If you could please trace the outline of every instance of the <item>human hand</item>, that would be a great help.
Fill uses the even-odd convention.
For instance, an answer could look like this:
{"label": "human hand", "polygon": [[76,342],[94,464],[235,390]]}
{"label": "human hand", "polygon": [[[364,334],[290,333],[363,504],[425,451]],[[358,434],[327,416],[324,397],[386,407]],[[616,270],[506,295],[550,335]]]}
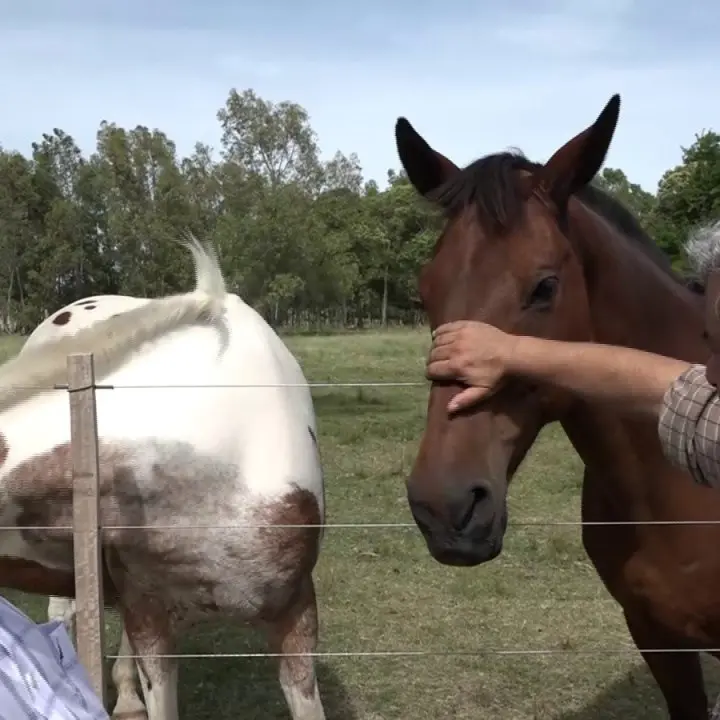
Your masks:
{"label": "human hand", "polygon": [[426,369],[427,377],[432,380],[458,380],[469,386],[454,396],[448,406],[448,412],[456,412],[471,406],[491,395],[506,374],[509,359],[512,355],[517,338],[504,332],[493,326],[473,321],[458,321],[439,326],[433,333],[433,342]]}

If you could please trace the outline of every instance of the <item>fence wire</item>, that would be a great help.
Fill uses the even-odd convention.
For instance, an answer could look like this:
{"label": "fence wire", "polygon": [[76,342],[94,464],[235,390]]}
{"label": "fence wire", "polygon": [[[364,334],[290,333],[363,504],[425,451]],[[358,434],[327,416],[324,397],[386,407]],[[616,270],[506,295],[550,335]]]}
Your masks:
{"label": "fence wire", "polygon": [[[321,382],[262,384],[222,384],[218,385],[196,384],[93,384],[95,390],[141,389],[247,389],[307,387],[312,388],[374,388],[427,387],[429,382],[367,381],[335,382]],[[377,523],[277,524],[201,525],[103,525],[101,529],[106,530],[188,531],[203,530],[228,530],[284,528],[307,529],[317,528],[325,530],[342,529],[399,529],[410,530],[417,527],[414,523],[381,522]],[[720,519],[686,520],[641,520],[621,521],[545,520],[541,519],[509,521],[508,526],[525,528],[540,527],[578,527],[633,526],[709,525],[720,525]],[[73,530],[73,526],[0,526],[0,531],[25,530],[49,531],[54,530]],[[59,383],[51,386],[4,386],[0,385],[0,389],[14,389],[43,391],[58,390],[68,391],[68,384]]]}
{"label": "fence wire", "polygon": [[[105,657],[112,660],[145,658],[182,660],[286,658],[299,657],[326,658],[452,658],[492,656],[501,657],[534,656],[614,656],[641,653],[648,654],[707,653],[720,654],[720,648],[652,648],[642,649],[629,645],[625,647],[603,649],[557,648],[480,648],[468,650],[419,650],[329,651],[306,653],[239,652],[136,655],[106,654]],[[411,388],[428,387],[429,382],[367,381],[337,382],[321,382],[260,384],[222,384],[216,385],[196,384],[95,384],[91,386],[94,390],[230,389],[297,388],[323,389],[334,388]],[[211,525],[103,525],[98,530],[196,531],[201,530],[224,530],[302,528],[372,530],[414,530],[418,527],[414,523],[378,522],[372,523],[272,524]],[[530,528],[612,526],[720,525],[720,519],[687,520],[589,521],[528,519],[508,522],[509,527]],[[41,531],[74,530],[73,526],[14,526],[0,526],[0,531],[34,530]],[[54,390],[69,391],[68,384],[59,383],[51,386],[0,386],[0,389],[14,389],[43,392]]]}
{"label": "fence wire", "polygon": [[[328,382],[289,383],[260,384],[256,383],[240,384],[216,384],[212,385],[204,384],[96,384],[92,387],[97,390],[140,389],[229,389],[240,388],[244,389],[265,388],[365,388],[428,387],[429,381],[422,382],[416,381],[403,382],[399,381],[384,381],[369,382],[361,381],[339,382],[326,381]],[[0,385],[0,389],[12,389],[45,391],[56,390],[69,390],[68,385],[60,383],[49,386],[4,386]]]}
{"label": "fence wire", "polygon": [[[189,531],[208,530],[290,529],[321,529],[325,530],[342,529],[350,529],[365,530],[369,529],[416,530],[418,526],[414,523],[347,523],[301,524],[292,524],[185,525],[100,525],[99,530]],[[670,520],[604,521],[547,521],[543,520],[531,521],[508,521],[508,528],[583,527],[626,526],[677,526],[720,525],[720,519],[708,520]],[[22,530],[51,531],[65,530],[70,532],[74,529],[72,525],[55,525],[51,526],[31,525],[0,525],[0,532]]]}
{"label": "fence wire", "polygon": [[203,653],[132,655],[105,655],[109,659],[134,659],[143,658],[184,660],[189,659],[201,660],[216,659],[302,658],[430,658],[441,657],[448,658],[498,656],[611,656],[634,654],[639,652],[649,654],[671,654],[720,653],[720,648],[662,648],[642,649],[629,646],[625,648],[605,649],[601,648],[589,649],[476,649],[464,651],[420,650],[370,651],[335,651],[304,653],[259,653],[255,652],[233,653]]}

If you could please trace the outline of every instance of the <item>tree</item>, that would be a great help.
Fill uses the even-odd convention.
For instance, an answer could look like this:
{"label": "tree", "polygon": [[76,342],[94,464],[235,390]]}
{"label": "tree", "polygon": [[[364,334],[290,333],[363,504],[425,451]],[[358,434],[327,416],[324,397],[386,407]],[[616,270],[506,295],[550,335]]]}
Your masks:
{"label": "tree", "polygon": [[28,300],[25,286],[27,275],[27,260],[29,251],[37,240],[36,230],[33,226],[33,220],[37,215],[37,200],[33,179],[33,167],[31,162],[18,153],[10,153],[0,150],[0,277],[5,291],[2,297],[0,309],[0,326],[4,332],[18,332],[25,329],[25,318],[35,314],[26,310]]}
{"label": "tree", "polygon": [[656,204],[656,198],[636,183],[631,183],[621,169],[605,168],[594,180],[594,184],[611,194],[630,210],[639,220],[644,225],[648,225]]}
{"label": "tree", "polygon": [[307,112],[299,105],[286,101],[276,104],[259,98],[252,89],[239,93],[233,88],[229,94],[225,107],[218,111],[217,116],[221,124],[223,153],[225,159],[240,166],[248,173],[262,177],[273,188],[292,182],[298,183],[309,189],[314,189],[322,178],[315,133],[310,126]]}
{"label": "tree", "polygon": [[362,192],[363,182],[362,169],[357,155],[353,153],[348,157],[344,156],[341,152],[337,151],[332,160],[325,164],[324,171],[323,186],[325,190],[345,189],[357,195]]}
{"label": "tree", "polygon": [[683,160],[681,164],[665,173],[659,184],[656,207],[652,220],[652,226],[655,238],[659,245],[675,258],[681,255],[682,247],[691,229],[700,224],[720,217],[720,135],[713,132],[704,132],[697,135],[694,143],[689,148],[683,148]]}
{"label": "tree", "polygon": [[[161,130],[140,126],[128,130],[108,121],[100,124],[95,151],[85,158],[70,135],[56,128],[33,144],[31,157],[0,150],[0,275],[5,293],[0,298],[0,329],[25,333],[54,309],[83,295],[123,292],[151,297],[188,288],[192,280],[186,257],[174,241],[188,229],[217,246],[229,287],[278,327],[305,328],[338,325],[356,327],[421,321],[416,280],[443,225],[439,213],[415,193],[404,171],[387,170],[387,188],[364,176],[358,155],[337,151],[324,162],[306,109],[290,101],[274,103],[259,97],[253,90],[232,90],[217,116],[223,133],[217,158],[211,148],[198,143],[188,157],[179,158],[174,143]],[[621,169],[607,168],[593,181],[626,205],[678,264],[683,242],[694,225],[720,216],[720,135],[703,131],[683,153],[683,163],[664,174],[656,197],[630,181]]]}

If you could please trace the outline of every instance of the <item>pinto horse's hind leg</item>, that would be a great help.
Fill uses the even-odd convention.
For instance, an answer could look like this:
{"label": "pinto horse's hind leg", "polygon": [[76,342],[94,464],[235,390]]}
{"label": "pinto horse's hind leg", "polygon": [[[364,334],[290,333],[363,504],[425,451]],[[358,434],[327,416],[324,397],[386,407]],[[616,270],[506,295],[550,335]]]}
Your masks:
{"label": "pinto horse's hind leg", "polygon": [[[135,659],[131,657],[118,657],[115,661],[112,668],[112,679],[117,691],[117,700],[112,715],[112,720],[148,720],[144,704],[140,696],[139,676]],[[118,654],[119,656],[131,656],[135,654],[129,640],[127,633],[123,627]]]}
{"label": "pinto horse's hind leg", "polygon": [[[174,639],[171,632],[167,615],[160,607],[152,607],[152,603],[140,603],[134,605],[132,611],[126,608],[123,612],[123,617],[128,646],[134,651],[127,654],[136,655],[135,664],[141,682],[148,720],[179,720],[178,701],[178,674],[179,664],[177,658],[166,656],[174,653]],[[145,716],[139,715],[143,720]]]}
{"label": "pinto horse's hind leg", "polygon": [[[676,653],[664,653],[643,652],[643,657],[658,684],[666,702],[670,720],[708,720],[708,705],[699,653],[680,652]],[[631,617],[626,611],[625,615],[628,627],[636,646],[647,650],[682,647],[677,638],[672,636],[661,626],[645,616],[634,615]]]}
{"label": "pinto horse's hind leg", "polygon": [[[317,605],[312,577],[308,576],[295,603],[269,626],[269,641],[271,652],[286,654],[314,653],[317,647],[318,633]],[[280,658],[279,669],[280,683],[293,720],[325,720],[325,715],[319,692],[316,675],[314,657],[290,657]]]}
{"label": "pinto horse's hind leg", "polygon": [[74,600],[68,598],[51,596],[48,603],[48,610],[47,612],[49,621],[62,621],[72,641],[76,642],[76,604]]}

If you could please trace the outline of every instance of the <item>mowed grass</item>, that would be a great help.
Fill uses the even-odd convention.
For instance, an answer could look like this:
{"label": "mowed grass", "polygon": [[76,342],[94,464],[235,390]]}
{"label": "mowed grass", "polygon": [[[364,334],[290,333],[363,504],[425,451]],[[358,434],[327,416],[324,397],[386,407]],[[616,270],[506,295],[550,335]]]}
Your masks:
{"label": "mowed grass", "polygon": [[[613,655],[611,651],[632,648],[619,607],[610,598],[584,555],[578,527],[519,527],[510,525],[503,554],[496,561],[476,569],[451,569],[433,562],[417,529],[328,529],[316,573],[321,623],[321,652],[417,651],[469,653],[461,657],[331,657],[318,660],[319,682],[329,720],[543,719],[574,720],[651,719],[665,716],[661,696],[636,651]],[[405,479],[411,467],[424,424],[427,389],[423,388],[326,388],[314,390],[321,448],[326,474],[328,523],[412,522],[405,498]],[[289,717],[276,677],[275,660],[233,659],[187,659],[181,664],[181,717],[194,720],[285,719]],[[421,381],[429,336],[422,331],[288,338],[310,381]],[[578,520],[581,465],[558,426],[546,429],[515,479],[510,492],[510,521]],[[199,628],[181,642],[180,653],[265,652],[263,638],[248,629],[229,626]],[[45,619],[46,600],[7,594],[36,619]],[[108,652],[115,652],[118,623],[108,614]],[[491,650],[516,651],[552,650],[558,654],[492,654]],[[19,341],[10,339],[2,349],[7,354],[17,349]]]}

